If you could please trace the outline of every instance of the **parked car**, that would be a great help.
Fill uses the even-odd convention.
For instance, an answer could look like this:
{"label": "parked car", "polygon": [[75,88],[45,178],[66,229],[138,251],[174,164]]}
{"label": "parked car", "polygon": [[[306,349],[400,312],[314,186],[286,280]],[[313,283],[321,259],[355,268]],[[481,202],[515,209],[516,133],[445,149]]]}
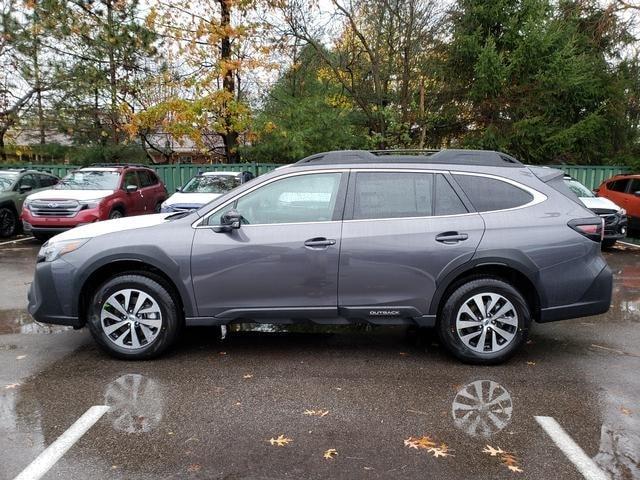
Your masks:
{"label": "parked car", "polygon": [[152,169],[139,165],[106,164],[82,168],[69,173],[54,188],[39,192],[28,196],[23,205],[22,216],[24,230],[33,234],[37,239],[44,241],[54,235],[76,227],[103,220],[159,212],[161,204],[166,198],[167,194],[165,187]]}
{"label": "parked car", "polygon": [[618,175],[604,181],[595,191],[598,197],[608,198],[626,210],[630,229],[636,230],[640,230],[640,174],[628,174],[626,175]]}
{"label": "parked car", "polygon": [[182,325],[223,325],[232,322],[313,322],[322,324],[367,323],[378,325],[413,325],[436,328],[444,345],[460,360],[481,364],[498,363],[512,356],[525,341],[532,319],[540,323],[604,313],[610,308],[613,276],[601,254],[602,220],[586,208],[564,183],[560,170],[525,166],[508,155],[487,151],[444,150],[434,154],[384,154],[361,151],[331,152],[312,156],[247,182],[196,211],[122,219],[84,226],[55,237],[41,248],[29,294],[29,311],[39,322],[88,327],[99,345],[116,358],[143,359],[158,356],[174,342]]}
{"label": "parked car", "polygon": [[161,212],[169,212],[188,211],[195,210],[212,201],[220,196],[254,177],[250,172],[201,172],[192,178],[181,188],[164,202],[161,207]]}
{"label": "parked car", "polygon": [[602,242],[603,247],[608,248],[612,247],[616,241],[625,237],[627,232],[627,220],[626,211],[607,198],[603,197],[596,197],[592,191],[578,181],[567,175],[564,178],[565,183],[578,197],[582,203],[594,213],[599,216],[604,220],[604,236]]}
{"label": "parked car", "polygon": [[0,238],[7,238],[19,233],[21,225],[20,220],[20,214],[23,203],[28,194],[44,189],[49,188],[54,185],[59,181],[58,177],[48,173],[24,169],[8,169],[0,170]]}

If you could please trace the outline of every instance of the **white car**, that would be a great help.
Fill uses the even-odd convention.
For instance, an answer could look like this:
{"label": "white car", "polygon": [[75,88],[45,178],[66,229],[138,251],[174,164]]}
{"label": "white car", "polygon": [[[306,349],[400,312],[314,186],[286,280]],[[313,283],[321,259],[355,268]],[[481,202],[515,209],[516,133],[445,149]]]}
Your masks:
{"label": "white car", "polygon": [[161,205],[161,212],[175,212],[195,210],[212,201],[243,183],[253,178],[253,174],[249,172],[226,172],[216,171],[214,172],[203,172],[190,179],[184,187],[180,188]]}
{"label": "white car", "polygon": [[596,197],[592,191],[576,180],[569,176],[565,176],[564,181],[568,188],[579,197],[580,201],[589,209],[599,216],[603,218],[605,223],[603,246],[608,248],[614,245],[616,241],[625,237],[627,232],[627,218],[625,210],[607,198],[601,197]]}

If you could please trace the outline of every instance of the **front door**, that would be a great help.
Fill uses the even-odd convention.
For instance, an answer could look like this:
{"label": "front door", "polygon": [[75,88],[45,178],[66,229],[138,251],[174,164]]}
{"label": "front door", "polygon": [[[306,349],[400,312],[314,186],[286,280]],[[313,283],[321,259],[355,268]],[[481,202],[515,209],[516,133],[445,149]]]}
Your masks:
{"label": "front door", "polygon": [[[321,173],[307,172],[284,177],[259,185],[227,203],[205,218],[197,228],[193,244],[191,266],[193,286],[200,316],[222,316],[226,318],[302,318],[314,316],[335,316],[337,309],[337,289],[341,223],[347,175],[344,171],[328,171]],[[219,225],[221,215],[232,208],[243,216],[242,227],[227,233],[216,233],[211,227]]]}
{"label": "front door", "polygon": [[427,314],[430,301],[436,289],[438,277],[445,269],[468,260],[473,256],[484,231],[484,222],[479,214],[469,212],[444,173],[428,173],[420,171],[361,171],[352,173],[343,228],[340,264],[339,293],[339,305],[347,315],[361,317],[373,322],[377,319],[386,323]]}

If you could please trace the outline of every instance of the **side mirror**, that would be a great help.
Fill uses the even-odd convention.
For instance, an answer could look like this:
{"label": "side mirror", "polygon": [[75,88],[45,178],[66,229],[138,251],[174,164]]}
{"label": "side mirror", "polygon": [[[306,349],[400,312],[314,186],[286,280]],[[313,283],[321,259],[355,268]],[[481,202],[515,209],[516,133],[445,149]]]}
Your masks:
{"label": "side mirror", "polygon": [[640,197],[640,191],[635,191],[634,194],[635,196]]}
{"label": "side mirror", "polygon": [[137,185],[131,185],[133,184],[125,186],[125,189],[127,193],[133,193],[137,191],[138,189]]}
{"label": "side mirror", "polygon": [[19,192],[21,193],[25,193],[30,191],[34,188],[30,185],[20,185],[19,188]]}
{"label": "side mirror", "polygon": [[221,216],[220,225],[218,226],[213,226],[213,230],[218,233],[226,233],[231,231],[235,229],[239,229],[241,225],[242,215],[235,210],[230,210],[225,213]]}

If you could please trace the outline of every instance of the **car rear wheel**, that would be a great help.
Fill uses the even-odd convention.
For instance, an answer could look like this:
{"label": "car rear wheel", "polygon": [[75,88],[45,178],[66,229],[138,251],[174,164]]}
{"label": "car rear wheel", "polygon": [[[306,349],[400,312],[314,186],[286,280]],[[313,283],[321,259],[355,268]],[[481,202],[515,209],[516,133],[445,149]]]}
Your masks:
{"label": "car rear wheel", "polygon": [[121,210],[117,208],[111,211],[109,215],[109,219],[116,219],[121,218],[125,216],[122,210]]}
{"label": "car rear wheel", "polygon": [[528,305],[520,293],[509,283],[493,277],[475,277],[457,287],[448,298],[443,308],[439,322],[439,335],[442,342],[454,356],[463,361],[475,364],[498,364],[510,358],[526,340],[531,319]]}
{"label": "car rear wheel", "polygon": [[89,308],[88,326],[95,340],[106,352],[115,357],[128,360],[150,359],[158,356],[173,344],[179,331],[181,322],[176,303],[166,287],[156,280],[146,276],[137,274],[122,274],[112,278],[99,287],[94,295]]}
{"label": "car rear wheel", "polygon": [[10,237],[14,235],[18,232],[18,217],[13,209],[8,207],[2,207],[0,210],[0,238],[6,238]]}

